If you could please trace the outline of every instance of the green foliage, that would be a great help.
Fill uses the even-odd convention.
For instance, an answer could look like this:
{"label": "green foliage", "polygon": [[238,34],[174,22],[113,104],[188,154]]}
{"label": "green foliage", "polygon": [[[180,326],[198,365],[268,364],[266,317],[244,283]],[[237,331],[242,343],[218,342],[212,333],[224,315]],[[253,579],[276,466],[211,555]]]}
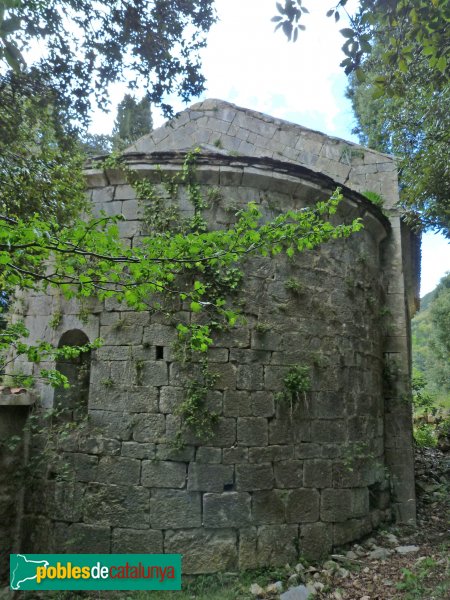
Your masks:
{"label": "green foliage", "polygon": [[0,214],[12,217],[26,218],[38,212],[47,219],[56,218],[60,224],[67,223],[85,207],[84,191],[85,184],[81,169],[84,157],[78,152],[76,138],[68,132],[66,121],[54,104],[54,97],[51,91],[39,88],[38,95],[28,98],[26,94],[13,90],[11,81],[0,81]]}
{"label": "green foliage", "polygon": [[258,322],[255,326],[255,331],[259,334],[264,334],[270,331],[271,327],[270,323],[263,321],[258,321]]}
{"label": "green foliage", "polygon": [[302,400],[308,408],[307,394],[311,389],[310,367],[302,365],[293,365],[283,379],[283,384],[284,390],[276,395],[276,400],[279,402],[288,402],[290,407],[291,415],[292,415],[295,408]]}
{"label": "green foliage", "polygon": [[205,358],[201,364],[201,376],[197,379],[193,379],[188,386],[186,392],[186,399],[177,407],[176,414],[182,418],[181,429],[178,433],[175,440],[175,447],[183,447],[183,431],[189,430],[198,440],[207,441],[213,437],[214,433],[214,427],[218,421],[218,417],[217,413],[210,411],[207,405],[207,400],[208,392],[213,389],[218,376],[209,370],[208,362]]}
{"label": "green foliage", "polygon": [[151,108],[149,100],[145,97],[138,101],[132,95],[126,94],[119,104],[118,104],[116,118],[112,134],[108,135],[91,134],[86,132],[79,133],[81,150],[89,157],[94,157],[122,151],[138,139],[152,131],[153,126]]}
{"label": "green foliage", "polygon": [[117,139],[114,145],[115,149],[120,150],[129,146],[133,142],[152,131],[153,126],[150,102],[146,96],[139,101],[127,93],[119,104],[117,110],[117,117],[114,125],[113,134],[113,139]]}
{"label": "green foliage", "polygon": [[[401,0],[394,2],[387,2],[383,0],[360,0],[355,14],[350,15],[346,8],[348,0],[339,0],[336,5],[327,12],[327,16],[339,21],[343,12],[350,20],[349,26],[340,30],[345,41],[342,48],[346,57],[341,64],[347,75],[354,72],[361,81],[365,76],[364,60],[372,54],[374,45],[382,35],[383,42],[381,58],[387,73],[380,75],[375,83],[381,91],[391,92],[405,89],[403,77],[418,61],[423,62],[430,74],[430,87],[439,88],[448,83],[449,71],[447,62],[448,50],[448,28],[450,20],[450,8],[447,0]],[[302,0],[284,0],[284,4],[277,2],[276,6],[279,14],[272,19],[290,40],[297,41],[298,31],[306,29],[302,22],[303,15],[309,13]]]}
{"label": "green foliage", "polygon": [[311,384],[309,372],[310,371],[309,367],[300,365],[292,366],[283,381],[284,386],[288,394],[290,394],[295,400],[299,400],[301,396],[311,389]]}
{"label": "green foliage", "polygon": [[425,390],[427,383],[425,376],[419,371],[416,368],[413,372],[412,384],[413,400],[413,405],[415,413],[423,413],[427,414],[435,411],[433,396]]}
{"label": "green foliage", "polygon": [[450,587],[448,579],[441,585],[436,587],[435,575],[437,564],[435,557],[426,557],[416,563],[412,569],[402,569],[402,580],[396,586],[398,590],[402,591],[402,597],[406,600],[421,600],[425,598],[446,598]]}
{"label": "green foliage", "polygon": [[295,295],[300,295],[301,291],[302,293],[303,286],[301,282],[295,278],[291,277],[286,280],[284,284],[285,288]]}
{"label": "green foliage", "polygon": [[351,77],[348,91],[357,119],[357,126],[353,132],[358,133],[361,143],[382,152],[394,154],[398,157],[400,180],[400,198],[401,206],[411,225],[442,231],[445,235],[449,235],[450,215],[448,207],[450,200],[450,179],[449,175],[450,153],[450,123],[448,107],[450,100],[450,87],[447,83],[440,91],[429,84],[430,72],[427,66],[419,61],[404,74],[405,89],[397,95],[374,96],[374,80],[387,68],[382,62],[380,56],[384,44],[382,40],[374,48],[372,56],[364,65],[366,76],[365,81],[360,81],[355,77]]}
{"label": "green foliage", "polygon": [[[352,101],[357,120],[355,132],[359,135],[361,143],[382,152],[395,154],[399,159],[401,205],[411,224],[419,227],[440,230],[449,237],[450,217],[449,209],[450,201],[450,120],[448,107],[450,102],[450,70],[448,62],[449,46],[450,4],[447,0],[402,0],[395,2],[380,0],[361,0],[354,15],[347,12],[347,0],[340,0],[326,15],[338,21],[344,12],[349,19],[349,25],[341,30],[344,40],[342,49],[346,57],[341,64],[347,75],[351,75],[348,94]],[[303,16],[307,11],[302,0],[287,0],[277,4],[279,15],[273,19],[289,39],[296,40],[299,29],[304,29]]]}
{"label": "green foliage", "polygon": [[[9,325],[0,332],[0,354],[2,370],[6,368],[10,371],[19,357],[25,357],[28,362],[38,365],[42,363],[55,363],[62,360],[71,360],[86,352],[99,347],[101,343],[100,338],[89,344],[78,346],[64,346],[57,348],[45,341],[38,341],[34,344],[29,344],[25,341],[29,336],[29,332],[21,321]],[[69,387],[67,377],[55,369],[49,369],[41,368],[38,377],[53,387]],[[15,385],[26,387],[31,387],[35,378],[31,376],[18,373],[13,370],[12,374],[4,379],[7,384],[10,378]]]}
{"label": "green foliage", "polygon": [[[70,228],[62,226],[50,217],[43,220],[37,214],[27,219],[0,217],[0,287],[11,294],[15,287],[25,290],[43,290],[58,288],[64,297],[81,299],[95,296],[102,300],[112,297],[136,310],[154,310],[155,298],[159,307],[163,298],[189,304],[190,310],[209,316],[205,324],[179,324],[188,331],[179,330],[180,335],[187,336],[192,351],[206,352],[212,342],[211,331],[213,327],[235,324],[237,313],[228,306],[226,294],[237,289],[241,275],[240,262],[251,253],[269,257],[285,252],[290,256],[330,240],[348,236],[362,227],[358,219],[349,224],[333,225],[328,218],[336,212],[341,196],[339,190],[327,201],[299,211],[288,211],[265,223],[258,205],[252,204],[237,214],[237,223],[226,230],[208,230],[202,211],[206,206],[195,178],[195,153],[189,153],[182,168],[179,182],[185,188],[194,208],[194,216],[177,231],[160,231],[156,227],[141,239],[141,245],[131,248],[120,242],[117,224],[120,217],[103,217],[74,220]],[[139,195],[146,195],[149,188],[137,180],[122,161],[112,158],[104,163],[109,168],[120,166],[137,188]],[[50,347],[38,344],[38,351],[20,346],[20,354],[28,353],[28,359],[38,363],[39,352],[50,353]],[[168,182],[174,190],[179,183]],[[52,269],[45,268],[51,260]],[[2,339],[9,339],[6,331]]]}
{"label": "green foliage", "polygon": [[419,447],[435,447],[437,444],[437,439],[435,427],[431,424],[422,423],[417,425],[413,428],[414,439],[416,443]]}
{"label": "green foliage", "polygon": [[166,94],[175,93],[185,101],[203,91],[204,79],[200,72],[199,52],[205,46],[207,33],[215,20],[212,0],[159,0],[149,3],[145,0],[117,0],[92,2],[88,0],[9,1],[3,0],[0,5],[0,59],[12,72],[26,71],[21,50],[35,43],[46,50],[44,56],[28,67],[28,71],[54,90],[71,119],[87,121],[93,94],[101,107],[107,107],[110,84],[127,78],[130,88],[145,84],[148,100],[155,105],[161,105],[167,116],[172,109],[162,101]]}
{"label": "green foliage", "polygon": [[49,321],[49,326],[54,329],[57,329],[60,324],[62,320],[63,315],[60,311],[56,311],[52,316]]}
{"label": "green foliage", "polygon": [[414,437],[418,445],[425,446],[435,446],[441,438],[445,445],[448,434],[449,420],[442,417],[442,409],[450,409],[450,351],[448,339],[450,331],[448,314],[450,310],[450,275],[446,275],[434,291],[425,301],[424,307],[412,321],[413,379],[412,383],[415,418]]}
{"label": "green foliage", "polygon": [[417,371],[427,382],[424,391],[433,395],[435,404],[450,408],[450,350],[449,346],[450,328],[449,316],[450,310],[450,275],[446,275],[431,295],[426,298],[422,308],[412,321],[412,343],[413,365]]}
{"label": "green foliage", "polygon": [[366,191],[362,193],[364,197],[368,199],[371,203],[381,208],[382,208],[384,204],[384,200],[381,195],[377,194],[376,192],[370,191]]}

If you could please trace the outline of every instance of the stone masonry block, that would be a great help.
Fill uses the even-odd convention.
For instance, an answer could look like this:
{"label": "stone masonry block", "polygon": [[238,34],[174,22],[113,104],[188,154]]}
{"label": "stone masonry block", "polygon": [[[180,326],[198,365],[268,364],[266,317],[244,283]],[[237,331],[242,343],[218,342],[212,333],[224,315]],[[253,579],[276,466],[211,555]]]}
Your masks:
{"label": "stone masonry block", "polygon": [[302,459],[319,458],[322,454],[322,449],[321,445],[314,443],[304,442],[306,443],[301,443],[295,446],[295,458]]}
{"label": "stone masonry block", "polygon": [[328,556],[332,550],[333,536],[332,526],[328,524],[318,522],[320,523],[309,523],[301,526],[300,531],[300,545],[301,553],[307,560],[316,561],[324,558]]}
{"label": "stone masonry block", "polygon": [[124,185],[117,185],[115,190],[115,194],[114,196],[115,200],[131,200],[135,198],[136,197],[136,193],[134,189],[131,185],[126,184]]}
{"label": "stone masonry block", "polygon": [[290,492],[287,500],[286,515],[288,523],[301,523],[314,522],[319,519],[319,509],[320,495],[316,490],[308,489],[297,489]]}
{"label": "stone masonry block", "polygon": [[164,361],[143,361],[140,366],[140,380],[143,385],[158,386],[156,387],[168,385],[169,380],[168,367],[167,363]]}
{"label": "stone masonry block", "polygon": [[204,444],[210,446],[222,447],[224,448],[233,446],[236,441],[236,419],[232,418],[219,417],[217,424],[214,427],[214,434],[212,438]]}
{"label": "stone masonry block", "polygon": [[111,548],[111,552],[120,554],[123,553],[153,554],[154,553],[158,554],[163,553],[163,536],[161,531],[150,530],[138,531],[131,529],[119,528],[115,528],[112,533]]}
{"label": "stone masonry block", "polygon": [[219,465],[215,464],[211,465],[198,463],[190,463],[188,473],[188,489],[192,491],[224,492],[225,486],[233,486],[234,470],[232,465]]}
{"label": "stone masonry block", "polygon": [[346,440],[347,436],[347,429],[344,419],[330,421],[328,420],[318,420],[312,422],[312,429],[311,433],[312,441],[317,442],[342,442]]}
{"label": "stone masonry block", "polygon": [[241,327],[225,332],[219,334],[215,342],[214,346],[218,347],[233,348],[248,348],[250,344],[250,332],[248,328],[244,327]]}
{"label": "stone masonry block", "polygon": [[101,483],[109,483],[125,485],[139,485],[140,479],[141,461],[134,459],[115,456],[102,456],[99,461],[95,480]]}
{"label": "stone masonry block", "polygon": [[121,454],[121,450],[122,444],[118,440],[105,438],[99,436],[94,437],[85,437],[80,439],[79,450],[88,454],[101,455],[110,455],[112,456]]}
{"label": "stone masonry block", "polygon": [[139,486],[124,486],[96,483],[89,483],[86,489],[83,505],[84,522],[92,524],[135,529],[149,529],[149,522],[148,508],[149,502],[149,490]]}
{"label": "stone masonry block", "polygon": [[281,566],[287,563],[294,564],[298,559],[298,527],[295,525],[278,525],[264,525],[257,528],[252,528],[241,530],[239,544],[239,568],[244,569],[255,568],[265,566]]}
{"label": "stone masonry block", "polygon": [[288,460],[286,461],[280,461],[274,464],[275,483],[276,487],[283,488],[298,488],[303,486],[303,461],[293,460]]}
{"label": "stone masonry block", "polygon": [[159,405],[161,413],[174,413],[179,405],[185,400],[186,395],[186,391],[183,387],[165,386],[160,389],[160,394]]}
{"label": "stone masonry block", "polygon": [[363,488],[352,488],[352,517],[366,517],[369,513],[369,490],[367,486]]}
{"label": "stone masonry block", "polygon": [[265,391],[255,392],[251,393],[250,403],[251,407],[251,412],[253,416],[260,417],[272,417],[275,413],[275,406],[273,394]]}
{"label": "stone masonry block", "polygon": [[268,444],[268,423],[266,418],[262,417],[239,417],[237,421],[237,440],[239,445],[248,446],[264,446]]}
{"label": "stone masonry block", "polygon": [[321,392],[316,395],[311,407],[313,417],[321,419],[335,419],[344,417],[346,408],[344,395],[331,392]]}
{"label": "stone masonry block", "polygon": [[215,384],[215,388],[221,390],[232,390],[236,388],[236,367],[230,363],[225,363],[221,364],[215,364],[213,372],[219,376]]}
{"label": "stone masonry block", "polygon": [[282,391],[283,387],[283,381],[289,370],[289,367],[277,366],[265,366],[264,371],[264,381],[266,390],[277,391],[277,392]]}
{"label": "stone masonry block", "polygon": [[220,464],[222,461],[222,448],[204,447],[198,447],[196,454],[195,459],[197,463],[206,464]]}
{"label": "stone masonry block", "polygon": [[225,492],[220,494],[208,493],[204,495],[203,502],[203,512],[204,526],[212,528],[239,527],[244,527],[251,523],[251,512],[250,508],[251,502],[250,494],[234,492]]}
{"label": "stone masonry block", "polygon": [[325,522],[341,522],[345,521],[352,516],[352,490],[348,489],[324,489],[321,493],[321,508],[320,512],[321,520]]}
{"label": "stone masonry block", "polygon": [[252,508],[253,522],[258,525],[265,524],[286,523],[286,515],[285,494],[283,491],[275,490],[270,491],[260,491],[252,493]]}
{"label": "stone masonry block", "polygon": [[55,535],[56,541],[60,538],[58,545],[58,552],[62,551],[72,553],[86,553],[90,554],[105,553],[109,554],[111,546],[111,536],[109,527],[105,527],[81,523],[74,523],[66,528]]}
{"label": "stone masonry block", "polygon": [[[124,361],[129,360],[131,354],[130,350],[130,346],[126,345],[122,346],[109,346],[105,345],[95,350],[95,354],[96,360],[101,361],[124,360]],[[112,313],[104,313],[109,315]]]}
{"label": "stone masonry block", "polygon": [[103,435],[107,437],[126,441],[130,440],[132,434],[135,415],[128,414],[124,412],[115,412],[107,410],[94,410],[90,409],[89,413],[90,419],[90,424],[94,431],[98,431]]}
{"label": "stone masonry block", "polygon": [[223,448],[223,464],[230,464],[243,463],[248,462],[248,454],[249,456],[248,448],[240,447],[233,447],[229,448]]}
{"label": "stone masonry block", "polygon": [[[82,517],[83,496],[85,487],[84,483],[80,483],[72,481],[64,481],[60,482],[52,481],[47,483],[50,488],[48,491],[48,514],[54,519],[59,519],[69,521],[80,521]],[[42,503],[42,498],[35,498],[34,502]],[[36,510],[36,504],[31,507],[32,512]]]}
{"label": "stone masonry block", "polygon": [[264,386],[263,365],[238,365],[237,372],[236,385],[237,389],[250,390],[254,391],[263,389]]}
{"label": "stone masonry block", "polygon": [[158,409],[158,392],[154,387],[146,386],[132,386],[130,385],[128,389],[127,400],[127,408],[130,413],[139,412],[155,413]]}
{"label": "stone masonry block", "polygon": [[98,461],[98,457],[81,453],[68,453],[63,455],[63,461],[55,467],[61,469],[64,471],[68,470],[71,476],[77,481],[87,482],[95,480],[95,475],[97,471]]}
{"label": "stone masonry block", "polygon": [[129,220],[133,221],[141,219],[143,215],[143,210],[139,203],[135,200],[126,200],[122,202],[121,213],[125,220]]}
{"label": "stone masonry block", "polygon": [[140,344],[142,343],[143,327],[129,326],[123,325],[121,321],[118,321],[116,325],[100,326],[100,337],[104,340],[105,344],[112,346],[118,346]]}
{"label": "stone masonry block", "polygon": [[214,530],[197,529],[195,530],[165,531],[164,552],[169,553],[179,553],[183,555],[183,574],[199,574],[212,573],[222,570],[236,571],[237,567],[237,545],[236,532],[230,529]]}
{"label": "stone masonry block", "polygon": [[250,463],[265,463],[283,461],[293,459],[294,450],[294,446],[290,445],[271,445],[273,446],[255,447],[249,448],[248,455],[248,459]]}
{"label": "stone masonry block", "polygon": [[156,459],[162,461],[188,462],[194,460],[195,446],[185,445],[181,448],[174,447],[172,444],[163,444],[157,444],[155,450],[156,448]]}
{"label": "stone masonry block", "polygon": [[138,416],[136,415],[135,423],[133,431],[133,439],[138,442],[158,442],[163,438],[165,431],[165,419],[164,415],[158,414],[141,414]]}
{"label": "stone masonry block", "polygon": [[142,465],[141,484],[150,488],[183,488],[186,483],[186,465],[187,464],[169,461],[159,461],[157,460],[149,461],[143,460]]}
{"label": "stone masonry block", "polygon": [[201,526],[201,494],[184,490],[161,490],[152,491],[150,502],[150,521],[152,529],[166,529],[169,527],[173,529],[193,528]]}
{"label": "stone masonry block", "polygon": [[175,328],[168,325],[158,324],[160,323],[154,323],[144,328],[143,341],[144,344],[149,343],[147,344],[162,346],[170,346],[177,338],[177,332]]}
{"label": "stone masonry block", "polygon": [[155,458],[155,444],[153,443],[123,442],[121,446],[121,456],[129,458],[143,459],[147,459],[149,460]]}
{"label": "stone masonry block", "polygon": [[252,412],[251,413],[250,393],[247,391],[225,390],[224,394],[223,403],[224,416],[231,416],[235,417],[242,416],[251,416]]}
{"label": "stone masonry block", "polygon": [[268,490],[272,489],[274,485],[273,474],[273,468],[271,464],[246,464],[242,465],[236,465],[236,490],[241,491]]}
{"label": "stone masonry block", "polygon": [[321,488],[329,488],[332,484],[332,462],[324,460],[307,460],[303,462],[304,487]]}
{"label": "stone masonry block", "polygon": [[370,517],[359,519],[350,519],[344,522],[334,523],[333,526],[333,545],[336,546],[342,545],[358,539],[368,534],[372,531],[372,526]]}
{"label": "stone masonry block", "polygon": [[230,362],[234,362],[240,365],[249,364],[262,364],[270,362],[270,352],[263,350],[254,350],[233,348],[230,352]]}

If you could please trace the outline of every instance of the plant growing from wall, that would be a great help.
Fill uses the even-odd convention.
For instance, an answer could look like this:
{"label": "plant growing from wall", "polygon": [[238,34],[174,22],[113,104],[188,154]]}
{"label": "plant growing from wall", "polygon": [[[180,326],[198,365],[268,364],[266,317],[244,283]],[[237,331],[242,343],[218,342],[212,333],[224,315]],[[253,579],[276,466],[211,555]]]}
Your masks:
{"label": "plant growing from wall", "polygon": [[365,191],[361,194],[373,204],[381,208],[384,206],[384,198],[379,194],[375,192],[371,191]]}
{"label": "plant growing from wall", "polygon": [[303,365],[294,365],[288,371],[283,380],[283,391],[276,395],[276,400],[279,402],[288,402],[290,407],[291,416],[292,415],[296,406],[302,401],[308,409],[308,401],[307,394],[311,389],[310,367]]}
{"label": "plant growing from wall", "polygon": [[[73,223],[71,228],[60,228],[56,222],[43,223],[36,217],[27,220],[0,218],[0,283],[7,281],[11,289],[16,285],[24,289],[46,291],[48,287],[58,288],[65,297],[82,299],[95,296],[102,300],[113,297],[135,310],[160,310],[172,302],[174,312],[182,307],[198,317],[190,322],[178,324],[178,333],[188,350],[206,356],[216,330],[234,326],[239,316],[232,303],[232,294],[238,290],[242,276],[241,263],[249,254],[258,254],[268,258],[284,252],[289,257],[327,241],[347,236],[363,227],[358,219],[348,224],[332,225],[330,218],[336,211],[342,197],[338,189],[328,201],[296,211],[290,210],[266,222],[258,205],[250,204],[236,215],[236,223],[225,230],[210,230],[204,216],[207,205],[195,173],[198,150],[187,154],[177,174],[171,177],[162,176],[164,196],[148,181],[139,177],[126,163],[124,158],[112,156],[103,163],[104,168],[120,170],[135,190],[139,201],[149,208],[148,214],[156,215],[149,221],[147,234],[140,239],[140,244],[129,248],[121,242],[117,223],[122,218],[102,216]],[[26,328],[15,332],[15,346],[33,362],[56,355],[50,345],[43,342],[29,348],[20,338],[26,335]],[[177,219],[176,200],[181,187],[193,207],[193,216],[187,219]],[[52,369],[40,373],[54,384],[64,383]],[[0,339],[0,351],[10,348],[8,329]],[[51,272],[45,271],[45,264],[51,260]],[[33,250],[24,254],[24,246]],[[186,423],[193,422],[193,418],[185,418]],[[191,407],[201,405],[191,401]]]}
{"label": "plant growing from wall", "polygon": [[293,295],[298,296],[302,293],[303,289],[303,286],[301,282],[297,279],[293,277],[291,277],[286,280],[284,284],[285,288],[293,294]]}
{"label": "plant growing from wall", "polygon": [[214,427],[218,421],[218,417],[217,413],[210,411],[207,405],[207,400],[208,392],[213,390],[218,377],[217,374],[210,371],[207,359],[204,359],[201,364],[201,371],[199,377],[190,381],[186,388],[186,398],[177,408],[176,412],[181,418],[181,428],[178,432],[175,439],[174,444],[177,448],[183,447],[183,432],[187,430],[193,434],[197,438],[202,441],[208,441],[214,436]]}

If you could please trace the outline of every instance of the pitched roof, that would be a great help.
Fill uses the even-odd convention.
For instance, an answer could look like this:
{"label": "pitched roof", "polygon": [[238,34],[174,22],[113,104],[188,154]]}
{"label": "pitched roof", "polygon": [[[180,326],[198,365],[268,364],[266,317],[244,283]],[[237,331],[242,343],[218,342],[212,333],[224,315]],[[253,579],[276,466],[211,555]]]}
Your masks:
{"label": "pitched roof", "polygon": [[266,157],[285,162],[298,164],[329,176],[338,184],[344,184],[357,192],[372,191],[383,196],[387,205],[392,205],[398,200],[397,171],[393,157],[363,147],[259,112],[243,108],[221,100],[209,99],[192,106],[178,114],[175,118],[134,143],[125,153],[178,152],[200,147],[204,153],[220,153],[237,156]]}

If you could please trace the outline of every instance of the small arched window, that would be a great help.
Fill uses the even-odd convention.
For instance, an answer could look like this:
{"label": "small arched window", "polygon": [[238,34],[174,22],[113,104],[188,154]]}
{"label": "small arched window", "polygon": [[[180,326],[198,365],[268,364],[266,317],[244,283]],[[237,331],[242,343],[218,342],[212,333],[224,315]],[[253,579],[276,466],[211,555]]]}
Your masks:
{"label": "small arched window", "polygon": [[[54,406],[60,413],[60,418],[70,421],[79,421],[87,415],[89,391],[91,355],[91,351],[80,353],[78,357],[71,359],[62,359],[56,362],[56,369],[67,377],[70,387],[66,389],[60,387],[55,390],[54,401]],[[58,348],[65,346],[83,346],[89,343],[88,337],[80,330],[73,329],[66,332],[61,336],[58,346]]]}

